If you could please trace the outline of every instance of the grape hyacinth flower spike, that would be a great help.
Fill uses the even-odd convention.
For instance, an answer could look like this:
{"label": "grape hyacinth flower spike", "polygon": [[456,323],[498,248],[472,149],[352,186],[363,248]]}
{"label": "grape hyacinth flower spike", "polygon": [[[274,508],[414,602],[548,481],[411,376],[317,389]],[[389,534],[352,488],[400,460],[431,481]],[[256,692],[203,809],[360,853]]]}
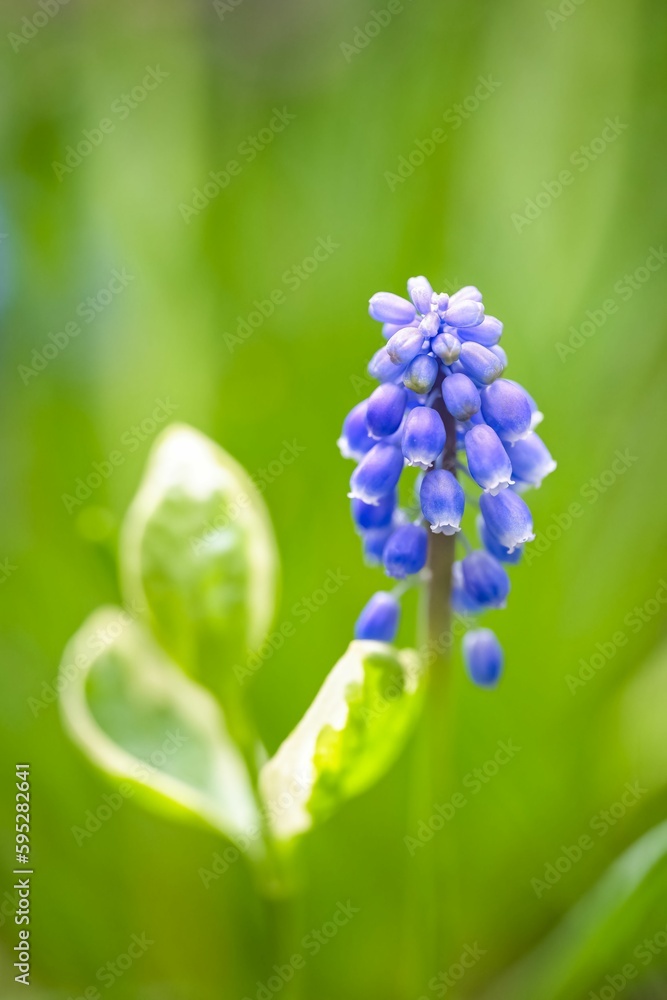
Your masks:
{"label": "grape hyacinth flower spike", "polygon": [[[468,629],[477,614],[504,607],[511,587],[506,567],[519,563],[523,549],[534,537],[531,513],[522,495],[539,485],[557,466],[545,444],[533,430],[543,417],[529,393],[516,381],[506,378],[507,354],[499,342],[503,334],[503,322],[485,313],[481,290],[470,284],[451,294],[435,291],[426,277],[417,275],[407,281],[407,296],[381,291],[370,298],[369,315],[380,324],[383,341],[369,362],[368,374],[380,383],[368,399],[356,404],[346,418],[338,443],[342,455],[357,463],[350,482],[353,520],[367,563],[383,566],[386,575],[400,581],[392,591],[378,590],[368,601],[355,624],[355,638],[392,643],[399,626],[401,597],[410,586],[421,585],[427,594],[428,643],[450,633],[451,610]],[[504,654],[493,630],[473,627],[463,638],[463,656],[470,679],[480,687],[494,687],[501,676]],[[462,526],[467,517],[480,540],[475,548],[467,538]],[[417,497],[417,505],[401,502],[401,496]],[[405,477],[413,477],[412,489],[400,486]],[[463,547],[456,557],[455,543]]]}

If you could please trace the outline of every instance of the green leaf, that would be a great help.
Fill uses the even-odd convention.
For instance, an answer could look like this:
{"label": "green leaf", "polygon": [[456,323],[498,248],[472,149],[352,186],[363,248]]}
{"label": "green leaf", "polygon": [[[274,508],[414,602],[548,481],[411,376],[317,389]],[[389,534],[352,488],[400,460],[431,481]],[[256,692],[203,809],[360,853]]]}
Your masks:
{"label": "green leaf", "polygon": [[416,653],[409,650],[399,651],[383,642],[353,641],[326,678],[312,704],[296,727],[260,772],[260,788],[267,803],[274,834],[279,839],[289,839],[310,829],[314,823],[323,821],[348,799],[364,791],[386,772],[400,752],[407,738],[421,702],[421,667]]}
{"label": "green leaf", "polygon": [[173,659],[193,677],[216,692],[238,689],[237,677],[228,680],[234,670],[263,639],[274,612],[278,558],[271,522],[265,504],[247,473],[226,452],[201,433],[185,425],[172,425],[155,441],[140,488],[126,516],[121,541],[121,571],[128,600],[145,608],[152,630]]}
{"label": "green leaf", "polygon": [[594,888],[573,908],[560,925],[542,944],[484,996],[484,1000],[502,1000],[508,996],[516,1000],[571,1000],[608,985],[606,976],[618,976],[624,965],[632,964],[636,971],[633,981],[638,983],[653,958],[641,942],[665,930],[667,919],[664,902],[667,895],[667,821],[645,834],[618,858]]}
{"label": "green leaf", "polygon": [[229,837],[250,836],[250,852],[261,853],[260,819],[244,761],[228,734],[222,709],[209,692],[187,678],[159,647],[145,627],[120,608],[105,607],[95,611],[74,636],[65,650],[60,671],[60,702],[63,719],[70,736],[96,765],[113,778],[130,782],[139,797],[149,805],[176,816],[200,820]]}

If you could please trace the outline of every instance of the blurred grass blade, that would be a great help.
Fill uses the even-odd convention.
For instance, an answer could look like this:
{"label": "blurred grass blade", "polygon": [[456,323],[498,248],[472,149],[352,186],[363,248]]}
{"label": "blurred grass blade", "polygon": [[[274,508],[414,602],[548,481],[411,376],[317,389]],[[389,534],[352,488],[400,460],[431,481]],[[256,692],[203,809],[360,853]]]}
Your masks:
{"label": "blurred grass blade", "polygon": [[185,425],[172,425],[159,437],[152,450],[142,484],[126,516],[121,541],[121,571],[128,600],[146,607],[152,630],[171,657],[192,676],[218,694],[236,700],[239,684],[231,672],[263,639],[274,612],[278,558],[268,510],[248,474],[226,452],[201,433]]}
{"label": "blurred grass blade", "polygon": [[353,641],[344,655],[333,667],[305,715],[260,772],[260,787],[267,805],[275,836],[279,839],[288,839],[304,832],[333,813],[343,802],[367,789],[386,772],[402,749],[421,702],[421,671],[417,654],[409,650],[399,651],[383,642]]}
{"label": "blurred grass blade", "polygon": [[643,940],[664,931],[667,920],[665,901],[667,894],[667,820],[646,833],[616,860],[597,884],[570,912],[552,934],[512,971],[484,995],[483,1000],[501,1000],[510,996],[514,1000],[568,1000],[588,996],[591,990],[617,989],[621,978],[626,978],[622,967],[632,964],[637,973],[630,977],[638,983],[645,968],[653,960],[650,952],[643,947]]}
{"label": "blurred grass blade", "polygon": [[[228,735],[222,711],[209,692],[192,682],[171,662],[146,629],[121,608],[105,607],[92,614],[66,647],[61,666],[61,712],[70,736],[96,765],[113,778],[131,783],[139,800],[177,818],[195,818],[230,838],[258,830],[260,823],[250,782],[243,760]],[[249,847],[257,853],[262,849],[258,836],[253,836]]]}

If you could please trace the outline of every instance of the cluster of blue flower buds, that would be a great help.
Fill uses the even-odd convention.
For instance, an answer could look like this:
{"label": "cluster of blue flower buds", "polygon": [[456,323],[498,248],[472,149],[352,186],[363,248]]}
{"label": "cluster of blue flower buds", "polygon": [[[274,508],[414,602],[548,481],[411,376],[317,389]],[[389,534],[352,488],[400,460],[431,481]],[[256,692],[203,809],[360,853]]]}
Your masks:
{"label": "cluster of blue flower buds", "polygon": [[[367,399],[355,406],[346,418],[338,444],[342,455],[357,462],[350,484],[352,515],[368,563],[382,563],[387,575],[400,580],[422,574],[428,558],[428,531],[461,537],[467,554],[453,564],[451,595],[453,610],[465,616],[504,606],[511,585],[504,565],[519,562],[524,545],[534,538],[530,511],[520,494],[540,484],[556,465],[534,428],[543,418],[531,396],[517,383],[503,377],[508,358],[499,343],[503,326],[497,318],[485,315],[481,291],[468,285],[452,295],[435,293],[424,276],[407,281],[409,299],[384,291],[370,298],[370,316],[381,323],[386,344],[375,353],[367,370],[380,384]],[[482,686],[495,686],[502,671],[503,652],[493,631],[483,628],[467,632],[462,648],[470,677]],[[355,638],[393,642],[399,623],[399,596],[405,585],[398,585],[394,592],[379,591],[368,602],[355,625]],[[467,501],[478,503],[464,492],[457,470],[482,489],[476,525],[482,547],[473,551],[460,529]],[[398,496],[399,481],[406,465],[421,470],[416,483],[417,503],[400,506]]]}

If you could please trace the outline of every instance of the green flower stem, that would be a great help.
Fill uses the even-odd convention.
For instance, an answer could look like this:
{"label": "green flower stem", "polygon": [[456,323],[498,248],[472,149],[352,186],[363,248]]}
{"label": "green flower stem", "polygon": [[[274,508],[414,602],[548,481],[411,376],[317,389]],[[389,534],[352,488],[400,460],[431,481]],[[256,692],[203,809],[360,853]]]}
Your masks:
{"label": "green flower stem", "polygon": [[[448,763],[449,735],[448,726],[451,635],[451,580],[456,537],[430,533],[428,566],[429,577],[423,591],[422,624],[419,646],[428,670],[428,685],[422,729],[417,740],[409,826],[409,835],[415,837],[420,822],[427,824],[434,812],[434,805],[445,800],[449,775]],[[415,850],[407,867],[409,898],[407,908],[409,952],[408,961],[410,989],[415,996],[426,990],[429,979],[437,973],[446,954],[446,922],[447,890],[443,859],[446,839],[443,829]],[[456,427],[438,392],[434,407],[443,419],[447,436],[442,467],[456,474]]]}

